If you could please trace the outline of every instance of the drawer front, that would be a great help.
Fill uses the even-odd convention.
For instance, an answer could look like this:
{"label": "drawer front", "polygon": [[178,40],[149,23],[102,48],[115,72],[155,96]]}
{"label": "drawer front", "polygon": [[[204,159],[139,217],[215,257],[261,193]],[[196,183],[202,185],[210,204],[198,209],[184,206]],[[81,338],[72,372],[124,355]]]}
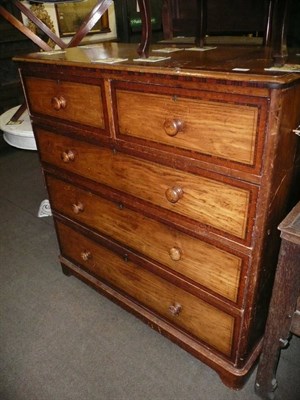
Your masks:
{"label": "drawer front", "polygon": [[225,100],[199,99],[188,98],[179,96],[150,93],[146,93],[130,90],[123,90],[116,88],[117,112],[117,125],[119,134],[147,140],[154,142],[192,151],[198,153],[248,165],[254,165],[257,137],[259,113],[258,105],[236,104],[229,103]]}
{"label": "drawer front", "polygon": [[61,119],[70,122],[78,123],[97,128],[105,129],[104,114],[102,98],[102,91],[101,86],[65,81],[26,77],[25,84],[31,114],[40,114]]}
{"label": "drawer front", "polygon": [[234,302],[237,300],[242,264],[241,258],[205,242],[191,237],[118,204],[112,202],[47,175],[47,183],[50,194],[52,208],[62,214],[81,223],[130,247],[177,272],[191,279],[197,283]]}
{"label": "drawer front", "polygon": [[109,186],[174,212],[242,239],[246,237],[251,194],[249,190],[197,175],[188,173],[143,160],[124,154],[65,137],[52,134],[38,129],[38,141],[42,160],[52,164]]}
{"label": "drawer front", "polygon": [[228,356],[231,354],[234,326],[234,318],[226,313],[221,311],[174,285],[135,265],[129,261],[124,261],[121,257],[106,249],[61,223],[56,223],[63,256],[78,263],[97,276],[117,288],[123,291],[143,305],[153,310],[164,318]]}

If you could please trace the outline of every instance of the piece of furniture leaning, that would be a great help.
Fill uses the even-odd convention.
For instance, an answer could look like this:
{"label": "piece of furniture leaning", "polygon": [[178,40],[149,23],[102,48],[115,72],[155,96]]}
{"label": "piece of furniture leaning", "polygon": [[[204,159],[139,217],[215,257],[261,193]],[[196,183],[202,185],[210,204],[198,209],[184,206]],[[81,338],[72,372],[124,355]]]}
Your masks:
{"label": "piece of furniture leaning", "polygon": [[282,222],[279,226],[282,241],[273,291],[263,344],[263,348],[257,372],[255,387],[256,393],[260,395],[263,399],[274,399],[274,392],[277,387],[276,371],[280,357],[281,349],[287,346],[291,333],[300,336],[300,201]]}
{"label": "piece of furniture leaning", "polygon": [[[245,3],[244,0],[227,1],[221,0],[192,0],[190,3],[183,0],[164,0],[163,9],[163,22],[164,36],[166,40],[174,38],[175,35],[181,35],[186,32],[195,36],[195,45],[199,47],[204,47],[207,40],[207,34],[232,35],[242,34],[241,39],[246,43],[251,43],[246,36],[245,33],[254,34],[257,32],[262,35],[262,45],[273,48],[273,54],[275,65],[283,65],[287,56],[287,17],[290,0],[265,0],[263,1],[251,0]],[[227,37],[227,43],[233,42],[238,43],[237,38]],[[179,42],[183,42],[187,39],[179,37]],[[254,38],[253,43],[257,44],[256,38]],[[212,41],[215,39],[212,35]]]}
{"label": "piece of furniture leaning", "polygon": [[[287,56],[286,38],[287,32],[286,26],[289,2],[291,0],[266,0],[268,3],[267,21],[265,25],[264,42],[266,46],[272,45],[274,49],[274,60],[276,65],[283,65]],[[98,0],[95,6],[91,11],[67,46],[65,45],[63,41],[48,28],[43,22],[38,20],[19,0],[12,0],[11,3],[13,4],[33,22],[61,48],[77,46],[86,35],[106,11],[113,2],[113,0]],[[141,15],[142,27],[141,40],[137,50],[139,55],[143,57],[148,57],[151,40],[152,27],[151,22],[151,11],[150,0],[137,0]],[[196,35],[195,44],[199,47],[204,47],[207,30],[207,0],[197,0],[196,3]],[[4,8],[0,5],[0,15],[6,19],[41,48],[41,49],[48,51],[52,49],[39,36],[32,32]],[[172,34],[172,0],[164,0],[162,11],[163,13],[164,29],[167,36]],[[8,0],[1,0],[3,3]]]}
{"label": "piece of furniture leaning", "polygon": [[[300,75],[286,72],[281,73],[264,70],[271,64],[263,48],[219,46],[212,51],[203,52],[181,49],[153,63],[136,57],[136,44],[103,43],[98,48],[75,47],[57,55],[38,53],[18,58],[24,88],[46,181],[60,247],[60,259],[64,272],[75,275],[127,309],[217,371],[227,385],[234,388],[242,387],[260,353],[280,243],[278,225],[287,213],[297,156],[299,137],[292,132],[300,124]],[[235,71],[236,66],[247,67],[249,71]],[[157,44],[153,48],[159,51],[166,46]]]}
{"label": "piece of furniture leaning", "polygon": [[[245,3],[245,0],[192,0],[188,2],[181,0],[164,0],[164,34],[166,39],[170,39],[175,37],[190,36],[198,36],[197,41],[206,41],[206,35],[213,36],[245,36],[251,34],[254,36],[260,35],[264,40],[264,44],[270,44],[271,24],[274,2],[273,0],[251,0]],[[203,24],[202,28],[196,27]]]}
{"label": "piece of furniture leaning", "polygon": [[[93,8],[84,20],[78,30],[72,38],[70,42],[66,44],[54,33],[49,28],[44,22],[40,20],[19,0],[10,0],[11,5],[12,4],[18,9],[58,46],[63,49],[67,47],[75,47],[79,45],[82,40],[90,31],[107,10],[113,3],[113,0],[98,0]],[[137,51],[141,56],[145,57],[148,55],[151,38],[151,32],[150,9],[149,0],[137,0],[141,12],[142,26],[141,40]],[[33,32],[3,6],[9,0],[0,0],[0,16],[4,18],[23,34],[29,38],[43,50],[46,51],[51,51],[52,49],[49,45],[34,32]],[[64,1],[58,0],[45,0],[44,3],[59,3]],[[40,3],[43,1],[35,1]]]}

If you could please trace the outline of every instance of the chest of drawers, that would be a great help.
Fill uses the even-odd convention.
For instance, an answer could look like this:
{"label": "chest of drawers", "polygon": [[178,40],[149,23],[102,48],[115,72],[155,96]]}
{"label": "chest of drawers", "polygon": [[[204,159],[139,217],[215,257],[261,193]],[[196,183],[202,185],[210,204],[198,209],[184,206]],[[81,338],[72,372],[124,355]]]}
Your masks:
{"label": "chest of drawers", "polygon": [[[291,193],[298,166],[298,138],[293,132],[300,122],[300,77],[292,74],[275,75],[264,71],[268,61],[258,49],[235,48],[219,49],[207,55],[181,50],[169,59],[156,65],[132,61],[136,57],[134,47],[129,45],[105,44],[90,48],[74,48],[58,54],[34,54],[17,58],[47,186],[60,248],[60,260],[64,273],[75,275],[133,313],[217,371],[226,385],[235,388],[241,387],[259,355],[278,252],[279,236],[276,228],[290,206]],[[126,62],[112,65],[94,63],[92,59],[104,57],[128,57]],[[252,63],[253,73],[231,72],[238,53],[240,65]]]}

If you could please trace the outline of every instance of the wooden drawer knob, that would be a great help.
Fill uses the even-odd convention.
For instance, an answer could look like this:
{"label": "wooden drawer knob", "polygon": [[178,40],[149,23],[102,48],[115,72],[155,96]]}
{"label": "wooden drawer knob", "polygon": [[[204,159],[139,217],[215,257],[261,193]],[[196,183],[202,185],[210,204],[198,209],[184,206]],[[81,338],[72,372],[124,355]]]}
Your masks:
{"label": "wooden drawer knob", "polygon": [[84,207],[82,203],[80,202],[76,203],[78,204],[73,204],[72,207],[73,211],[75,214],[79,214],[79,213],[84,211]]}
{"label": "wooden drawer knob", "polygon": [[183,194],[183,192],[182,188],[178,187],[174,187],[172,188],[168,188],[165,193],[167,200],[172,203],[175,203],[182,198]]}
{"label": "wooden drawer knob", "polygon": [[165,131],[167,135],[171,136],[175,136],[180,132],[183,130],[184,125],[183,121],[176,119],[166,119],[163,126]]}
{"label": "wooden drawer knob", "polygon": [[63,96],[59,96],[57,97],[53,97],[51,100],[51,104],[54,109],[54,110],[59,111],[57,110],[65,109],[67,104],[66,100]]}
{"label": "wooden drawer knob", "polygon": [[170,258],[174,261],[179,261],[181,258],[182,253],[180,249],[176,247],[172,247],[169,251]]}
{"label": "wooden drawer knob", "polygon": [[87,261],[91,259],[92,257],[92,255],[90,251],[86,250],[82,252],[81,253],[81,257],[83,261]]}
{"label": "wooden drawer knob", "polygon": [[67,150],[69,151],[66,151],[61,154],[61,159],[62,157],[63,162],[68,163],[71,161],[74,161],[75,157],[75,155],[73,151],[71,150]]}
{"label": "wooden drawer knob", "polygon": [[174,316],[178,316],[182,309],[182,305],[180,303],[176,303],[174,304],[169,306],[169,309],[170,313]]}

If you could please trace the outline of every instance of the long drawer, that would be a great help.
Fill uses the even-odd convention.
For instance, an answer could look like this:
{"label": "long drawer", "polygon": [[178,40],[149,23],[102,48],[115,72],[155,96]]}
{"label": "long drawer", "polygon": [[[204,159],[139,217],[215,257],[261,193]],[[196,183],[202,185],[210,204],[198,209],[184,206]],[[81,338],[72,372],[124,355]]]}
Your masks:
{"label": "long drawer", "polygon": [[129,194],[205,225],[239,238],[245,239],[250,237],[253,221],[249,216],[252,203],[251,201],[255,195],[255,189],[253,185],[235,182],[229,183],[206,177],[189,173],[147,161],[105,148],[62,136],[52,136],[54,134],[37,128],[40,155],[43,161],[116,189]]}
{"label": "long drawer", "polygon": [[103,92],[101,84],[97,85],[73,82],[64,80],[55,80],[43,78],[30,77],[26,77],[24,82],[27,92],[28,101],[31,114],[39,115],[44,115],[64,120],[68,122],[78,123],[97,128],[105,129],[104,109],[102,96]]}
{"label": "long drawer", "polygon": [[215,157],[214,162],[218,159],[230,161],[240,164],[252,167],[256,162],[256,155],[260,135],[262,116],[265,112],[261,99],[256,99],[257,103],[250,103],[241,98],[222,97],[222,102],[218,96],[212,94],[200,93],[191,97],[179,90],[174,89],[169,93],[161,88],[157,89],[148,85],[147,88],[132,84],[116,83],[115,87],[117,135],[126,135],[126,140],[131,137],[143,139],[148,146],[155,142],[179,149],[184,149],[192,151],[192,155],[198,154]]}
{"label": "long drawer", "polygon": [[232,301],[237,302],[243,259],[238,256],[203,241],[193,238],[130,209],[119,203],[113,203],[103,198],[48,175],[46,179],[51,201],[52,209],[100,233],[110,237],[119,242],[143,254],[216,293]]}
{"label": "long drawer", "polygon": [[135,265],[129,261],[125,261],[119,256],[99,245],[95,242],[58,221],[56,224],[62,255],[66,258],[82,266],[101,279],[128,294],[132,298],[170,322],[224,354],[230,358],[232,349],[235,319],[227,313],[217,309],[191,294],[144,269]]}

